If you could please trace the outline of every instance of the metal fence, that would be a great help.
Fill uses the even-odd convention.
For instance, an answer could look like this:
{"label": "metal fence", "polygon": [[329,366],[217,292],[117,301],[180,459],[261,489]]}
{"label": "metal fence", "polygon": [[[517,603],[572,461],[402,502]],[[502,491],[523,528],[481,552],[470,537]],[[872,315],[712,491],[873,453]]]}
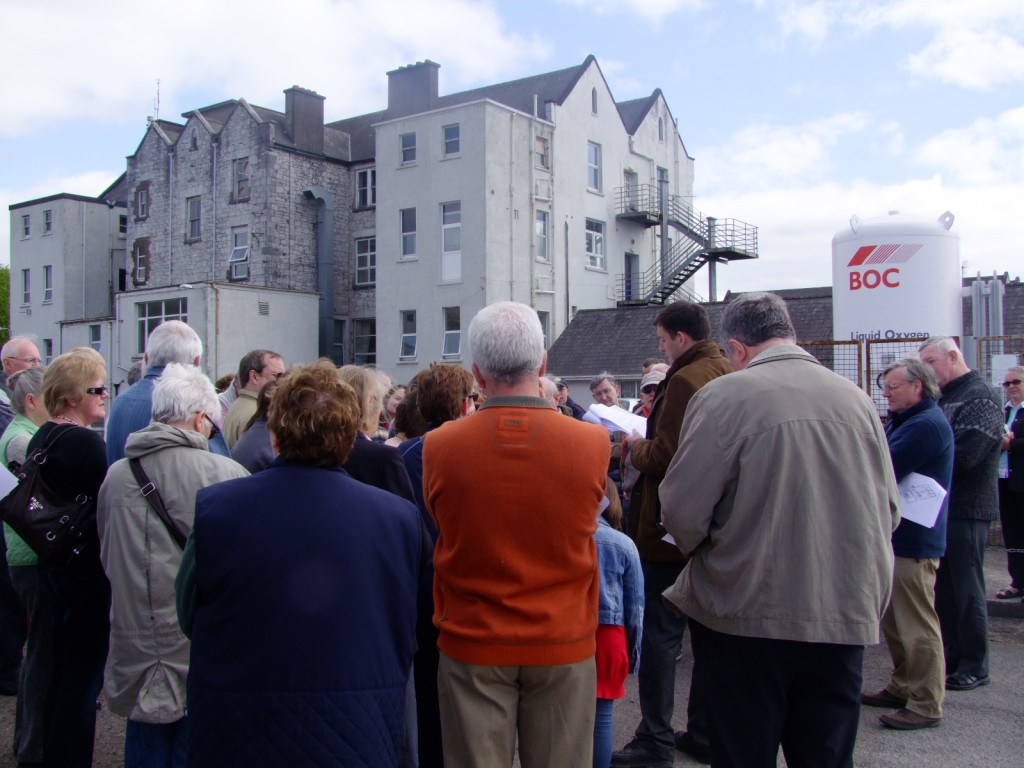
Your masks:
{"label": "metal fence", "polygon": [[812,355],[824,366],[848,379],[859,387],[863,387],[863,354],[861,342],[850,340],[848,341],[802,341],[798,344]]}
{"label": "metal fence", "polygon": [[1007,368],[1013,365],[1020,365],[1024,359],[1024,335],[1015,335],[1011,336],[1000,336],[978,337],[977,342],[977,351],[978,369],[983,378],[993,386],[998,386]]}

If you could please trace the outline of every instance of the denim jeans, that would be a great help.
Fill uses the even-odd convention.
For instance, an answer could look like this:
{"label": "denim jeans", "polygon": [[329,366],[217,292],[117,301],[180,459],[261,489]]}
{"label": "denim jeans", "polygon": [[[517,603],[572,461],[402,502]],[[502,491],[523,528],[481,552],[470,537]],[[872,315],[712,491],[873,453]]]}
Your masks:
{"label": "denim jeans", "polygon": [[598,698],[596,702],[594,733],[594,743],[593,768],[609,768],[612,753],[614,700]]}
{"label": "denim jeans", "polygon": [[125,768],[187,768],[187,716],[172,723],[162,724],[145,723],[130,719],[127,722],[125,738]]}

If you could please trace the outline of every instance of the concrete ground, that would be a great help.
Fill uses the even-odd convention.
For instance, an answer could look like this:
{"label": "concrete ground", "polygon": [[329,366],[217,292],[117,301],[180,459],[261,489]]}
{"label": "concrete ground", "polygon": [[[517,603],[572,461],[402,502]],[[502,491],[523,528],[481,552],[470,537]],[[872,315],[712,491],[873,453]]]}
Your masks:
{"label": "concrete ground", "polygon": [[[1008,583],[1003,550],[990,549],[986,556],[986,583],[990,597],[991,685],[968,692],[947,692],[941,727],[913,732],[898,732],[881,727],[877,717],[887,710],[863,708],[854,763],[865,768],[906,768],[910,766],[1017,768],[1024,764],[1024,602],[994,600],[994,593]],[[124,720],[103,709],[99,714],[93,768],[118,768],[123,765]],[[639,717],[635,677],[627,681],[627,696],[617,703],[615,714],[615,748],[628,742]],[[865,690],[877,690],[886,683],[891,668],[885,644],[869,647],[865,656],[864,681]],[[15,768],[16,764],[10,750],[14,716],[14,698],[0,696],[0,768]],[[685,705],[692,662],[687,638],[677,669],[676,728],[685,728]],[[674,763],[678,767],[698,764],[680,753]],[[786,765],[781,755],[777,765]]]}

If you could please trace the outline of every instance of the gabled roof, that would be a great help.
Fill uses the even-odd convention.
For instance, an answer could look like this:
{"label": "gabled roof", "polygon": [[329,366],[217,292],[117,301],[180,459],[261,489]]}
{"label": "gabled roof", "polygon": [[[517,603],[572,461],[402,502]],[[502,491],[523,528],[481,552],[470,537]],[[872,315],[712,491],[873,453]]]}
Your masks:
{"label": "gabled roof", "polygon": [[589,55],[582,64],[556,71],[474,89],[439,97],[438,102],[439,108],[488,99],[528,114],[533,114],[534,95],[538,97],[538,110],[548,101],[561,105],[595,59],[594,55]]}
{"label": "gabled roof", "polygon": [[[647,305],[609,309],[580,310],[548,351],[548,370],[554,374],[570,377],[589,377],[606,370],[623,379],[640,379],[640,362],[648,357],[659,356],[658,343],[653,321],[664,307]],[[780,290],[774,292],[786,301],[799,340],[832,340],[832,287]],[[728,293],[724,301],[704,304],[708,312],[714,337],[726,305],[739,294]]]}
{"label": "gabled roof", "polygon": [[617,103],[617,107],[624,126],[630,135],[634,135],[642,123],[662,94],[660,89],[656,89],[650,96]]}
{"label": "gabled roof", "polygon": [[126,206],[130,193],[127,181],[127,172],[122,172],[120,176],[109,186],[98,195],[98,199],[112,202]]}

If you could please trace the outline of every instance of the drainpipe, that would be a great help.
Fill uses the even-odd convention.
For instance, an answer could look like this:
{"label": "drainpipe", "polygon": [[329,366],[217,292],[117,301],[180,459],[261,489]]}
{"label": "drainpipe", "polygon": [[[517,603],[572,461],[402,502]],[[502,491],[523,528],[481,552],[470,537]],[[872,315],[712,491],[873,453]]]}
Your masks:
{"label": "drainpipe", "polygon": [[322,187],[313,187],[303,190],[304,197],[318,202],[316,224],[317,242],[318,290],[320,294],[319,335],[319,356],[329,356],[335,342],[334,331],[335,302],[334,297],[333,209],[333,200],[330,192]]}
{"label": "drainpipe", "polygon": [[211,142],[212,150],[213,180],[212,183],[212,236],[213,244],[211,262],[211,281],[216,280],[217,239],[217,151],[218,141],[215,139]]}
{"label": "drainpipe", "polygon": [[509,301],[515,301],[515,264],[514,241],[515,224],[514,173],[515,169],[514,152],[514,113],[509,113],[509,120],[509,239]]}
{"label": "drainpipe", "polygon": [[[173,274],[173,207],[174,203],[173,198],[173,173],[174,169],[173,158],[173,149],[170,149],[168,155],[168,211],[167,246],[169,277],[169,284],[174,285]],[[150,276],[148,270],[152,269],[151,262],[147,271],[147,281]]]}

